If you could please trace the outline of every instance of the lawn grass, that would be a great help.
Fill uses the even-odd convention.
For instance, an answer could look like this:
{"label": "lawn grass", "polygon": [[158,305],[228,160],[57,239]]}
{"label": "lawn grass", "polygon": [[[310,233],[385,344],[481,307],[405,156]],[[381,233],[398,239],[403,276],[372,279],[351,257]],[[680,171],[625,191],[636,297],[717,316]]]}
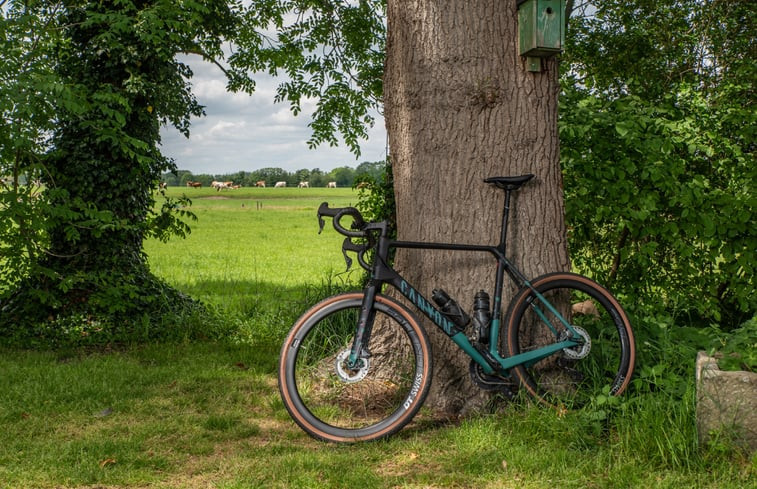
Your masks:
{"label": "lawn grass", "polygon": [[337,446],[313,441],[291,421],[279,398],[275,377],[279,343],[295,318],[319,297],[355,283],[359,274],[342,274],[341,237],[328,227],[318,236],[315,210],[323,199],[340,206],[355,202],[355,195],[348,189],[242,189],[234,192],[188,189],[198,220],[189,239],[145,245],[153,271],[178,288],[196,296],[234,324],[238,334],[224,342],[143,345],[110,350],[0,351],[0,488],[320,488],[360,487],[365,488],[756,488],[755,459],[715,447],[697,447],[693,410],[693,391],[676,403],[664,392],[634,397],[602,418],[597,411],[573,412],[561,417],[552,411],[515,403],[494,414],[483,414],[465,419],[442,419],[426,410],[411,425],[387,441],[350,446]]}

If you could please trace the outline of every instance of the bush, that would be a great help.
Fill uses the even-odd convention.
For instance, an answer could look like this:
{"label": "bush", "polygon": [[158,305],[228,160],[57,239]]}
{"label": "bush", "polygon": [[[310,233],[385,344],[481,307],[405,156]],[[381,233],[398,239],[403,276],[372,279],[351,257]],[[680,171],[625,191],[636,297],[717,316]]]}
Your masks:
{"label": "bush", "polygon": [[753,372],[757,372],[757,315],[741,325],[741,326],[728,333],[717,332],[716,338],[712,342],[710,346],[710,354],[715,355],[718,359],[718,365],[721,370],[743,370]]}

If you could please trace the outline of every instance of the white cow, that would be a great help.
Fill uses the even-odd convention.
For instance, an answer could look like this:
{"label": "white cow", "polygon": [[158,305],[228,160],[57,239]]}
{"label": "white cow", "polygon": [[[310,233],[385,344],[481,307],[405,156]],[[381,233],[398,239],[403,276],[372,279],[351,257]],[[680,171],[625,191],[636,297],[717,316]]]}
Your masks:
{"label": "white cow", "polygon": [[274,186],[276,188],[282,188],[286,187],[286,182],[284,181],[278,181],[280,182],[276,182]]}
{"label": "white cow", "polygon": [[298,184],[298,188],[309,188],[309,182],[307,181],[303,181]]}
{"label": "white cow", "polygon": [[224,182],[218,181],[214,181],[211,183],[211,187],[214,188],[218,191],[222,190],[222,189],[226,190],[231,189],[233,185],[233,181],[228,181]]}
{"label": "white cow", "polygon": [[328,188],[336,188],[337,186],[336,182],[334,181],[330,181],[332,182],[328,182],[327,187]]}

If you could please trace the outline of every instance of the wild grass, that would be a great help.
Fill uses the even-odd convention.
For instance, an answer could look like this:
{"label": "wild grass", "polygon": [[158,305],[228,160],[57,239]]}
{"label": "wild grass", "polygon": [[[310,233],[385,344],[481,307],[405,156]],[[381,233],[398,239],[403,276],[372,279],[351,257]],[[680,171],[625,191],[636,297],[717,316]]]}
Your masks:
{"label": "wild grass", "polygon": [[646,387],[650,376],[640,374],[634,394],[622,401],[564,415],[520,403],[511,403],[497,412],[460,419],[439,418],[426,408],[418,419],[389,441],[351,446],[335,446],[314,441],[295,426],[281,403],[275,383],[279,342],[296,317],[319,298],[355,283],[357,275],[342,274],[341,238],[330,227],[318,236],[315,210],[323,199],[340,206],[355,202],[354,193],[338,189],[273,189],[227,192],[191,189],[197,221],[188,240],[146,243],[152,269],[175,286],[203,300],[220,318],[235,324],[229,341],[143,345],[111,350],[0,351],[0,488],[328,488],[351,487],[380,488],[741,488],[757,487],[755,459],[732,451],[697,445],[694,423],[692,383],[680,395]]}

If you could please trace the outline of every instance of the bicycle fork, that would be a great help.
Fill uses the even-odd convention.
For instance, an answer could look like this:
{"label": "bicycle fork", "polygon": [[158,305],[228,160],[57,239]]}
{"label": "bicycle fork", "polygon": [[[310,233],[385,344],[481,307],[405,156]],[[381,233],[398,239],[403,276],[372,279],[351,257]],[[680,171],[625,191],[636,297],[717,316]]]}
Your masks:
{"label": "bicycle fork", "polygon": [[367,346],[369,342],[375,318],[375,299],[380,286],[371,281],[365,289],[365,293],[363,300],[354,338],[347,364],[348,368],[354,370],[361,368],[361,359],[370,357],[371,353]]}

